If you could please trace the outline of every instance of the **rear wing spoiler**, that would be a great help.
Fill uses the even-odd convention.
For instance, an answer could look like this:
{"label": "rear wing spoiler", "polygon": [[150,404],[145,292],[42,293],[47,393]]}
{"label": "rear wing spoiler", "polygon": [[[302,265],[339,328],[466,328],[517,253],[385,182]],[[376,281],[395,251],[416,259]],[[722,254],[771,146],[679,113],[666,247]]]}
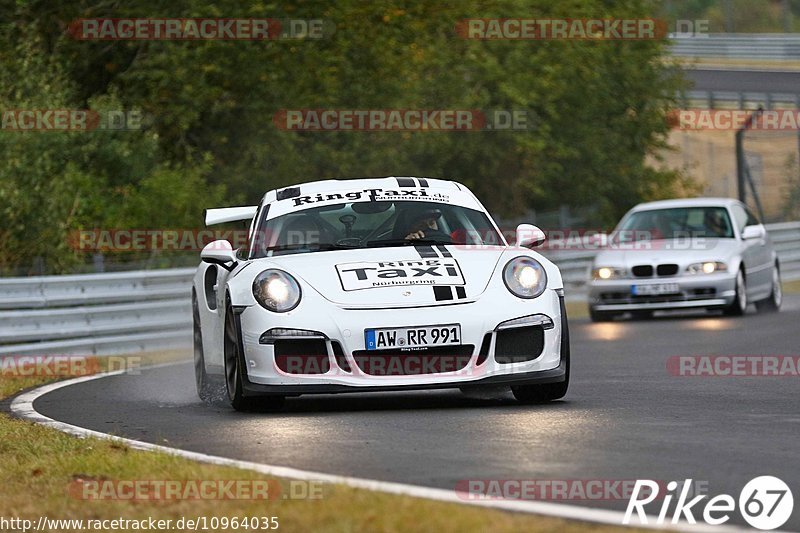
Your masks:
{"label": "rear wing spoiler", "polygon": [[245,206],[241,207],[217,208],[205,210],[205,223],[207,226],[242,220],[248,220],[253,218],[258,208],[257,206]]}

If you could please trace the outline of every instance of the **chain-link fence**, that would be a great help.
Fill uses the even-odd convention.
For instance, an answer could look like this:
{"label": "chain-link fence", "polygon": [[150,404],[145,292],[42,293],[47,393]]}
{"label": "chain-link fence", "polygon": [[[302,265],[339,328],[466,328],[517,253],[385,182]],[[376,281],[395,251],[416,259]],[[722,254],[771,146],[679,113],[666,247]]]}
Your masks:
{"label": "chain-link fence", "polygon": [[[759,212],[754,189],[760,202],[765,223],[800,220],[800,168],[797,163],[800,152],[800,138],[797,131],[766,131],[750,130],[745,133],[743,139],[744,160],[752,182],[752,186],[746,181],[746,199],[753,212]],[[698,183],[702,196],[727,197],[738,197],[738,188],[735,131],[675,131],[670,140],[677,150],[665,155],[666,164],[681,168]]]}

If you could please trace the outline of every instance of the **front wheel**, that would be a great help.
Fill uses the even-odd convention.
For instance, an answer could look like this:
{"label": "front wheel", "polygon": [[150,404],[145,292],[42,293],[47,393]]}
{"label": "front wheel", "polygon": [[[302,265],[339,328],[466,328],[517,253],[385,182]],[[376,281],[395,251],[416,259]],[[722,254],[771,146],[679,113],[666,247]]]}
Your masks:
{"label": "front wheel", "polygon": [[545,403],[559,399],[565,396],[568,389],[569,380],[568,376],[563,382],[540,385],[530,385],[512,386],[511,389],[514,396],[520,403],[528,404]]}
{"label": "front wheel", "polygon": [[194,364],[196,383],[196,388],[199,398],[204,402],[211,402],[222,397],[221,392],[221,381],[213,378],[207,373],[205,365],[203,348],[202,333],[197,298],[193,290],[192,299],[193,332]]}
{"label": "front wheel", "polygon": [[604,311],[597,311],[593,306],[589,306],[589,315],[592,322],[608,322],[613,320],[618,314],[614,312]]}
{"label": "front wheel", "polygon": [[569,331],[565,308],[562,305],[562,324],[561,355],[565,368],[565,376],[564,381],[539,385],[528,385],[512,386],[511,390],[515,398],[520,402],[526,404],[544,403],[559,399],[564,397],[568,391],[570,376],[570,344]]}
{"label": "front wheel", "polygon": [[724,311],[726,315],[733,316],[740,316],[744,315],[748,304],[746,290],[746,282],[743,271],[740,269],[737,274],[736,281],[736,292],[734,300]]}
{"label": "front wheel", "polygon": [[228,302],[225,311],[224,358],[225,381],[228,398],[233,408],[238,411],[247,411],[277,409],[283,405],[285,398],[281,396],[247,397],[244,394],[244,358],[238,332],[238,325],[232,307]]}
{"label": "front wheel", "polygon": [[782,302],[782,287],[779,268],[777,264],[773,268],[772,285],[772,291],[770,295],[767,299],[757,302],[756,301],[756,306],[759,311],[774,312],[778,311],[780,309]]}

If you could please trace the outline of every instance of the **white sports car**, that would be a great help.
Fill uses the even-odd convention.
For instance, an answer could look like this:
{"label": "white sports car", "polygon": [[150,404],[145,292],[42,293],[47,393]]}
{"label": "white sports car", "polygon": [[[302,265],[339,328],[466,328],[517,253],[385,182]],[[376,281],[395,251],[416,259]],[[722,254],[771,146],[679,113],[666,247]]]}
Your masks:
{"label": "white sports car", "polygon": [[208,400],[224,385],[231,404],[238,410],[279,407],[286,396],[319,393],[510,386],[516,398],[524,402],[544,402],[565,396],[569,380],[569,341],[562,280],[557,266],[530,249],[544,242],[544,233],[530,224],[517,227],[517,246],[510,246],[477,198],[466,187],[455,182],[425,178],[384,178],[318,181],[268,192],[258,206],[206,210],[206,225],[250,219],[248,244],[234,251],[228,241],[214,241],[204,248],[193,286],[193,304],[196,382],[201,399]]}

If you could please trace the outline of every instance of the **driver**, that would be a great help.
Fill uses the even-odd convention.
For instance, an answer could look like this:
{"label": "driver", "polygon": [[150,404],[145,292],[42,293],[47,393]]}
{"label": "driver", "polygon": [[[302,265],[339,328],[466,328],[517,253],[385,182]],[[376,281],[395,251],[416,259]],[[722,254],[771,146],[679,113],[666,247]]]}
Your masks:
{"label": "driver", "polygon": [[315,245],[320,243],[320,228],[314,219],[306,215],[298,215],[296,218],[288,223],[284,231],[283,240],[283,244],[300,247]]}
{"label": "driver", "polygon": [[653,223],[651,240],[667,239],[672,237],[672,226],[669,217],[664,212],[656,211],[653,216]]}
{"label": "driver", "polygon": [[411,222],[408,227],[409,233],[405,236],[404,240],[418,240],[422,239],[431,240],[438,240],[451,241],[450,237],[443,231],[439,227],[439,220],[443,212],[437,209],[430,209],[416,214],[417,215],[409,218]]}
{"label": "driver", "polygon": [[705,226],[712,235],[714,237],[723,237],[728,234],[726,225],[723,220],[723,218],[717,210],[707,210],[704,217]]}

